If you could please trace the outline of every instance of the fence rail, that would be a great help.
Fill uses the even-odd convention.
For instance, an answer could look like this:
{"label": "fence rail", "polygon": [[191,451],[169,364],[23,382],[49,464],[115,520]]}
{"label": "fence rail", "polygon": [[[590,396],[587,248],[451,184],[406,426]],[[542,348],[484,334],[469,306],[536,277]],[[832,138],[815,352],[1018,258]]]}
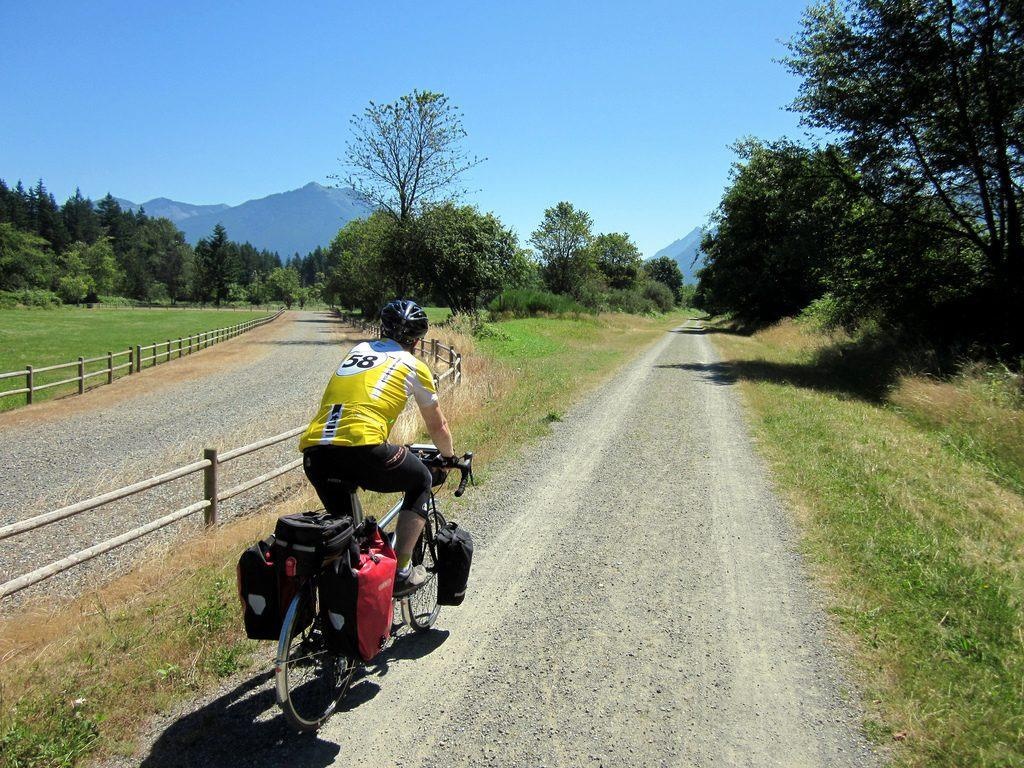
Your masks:
{"label": "fence rail", "polygon": [[[0,373],[0,380],[24,377],[25,387],[0,391],[0,398],[23,394],[27,397],[25,404],[33,404],[35,393],[62,386],[77,383],[77,394],[83,394],[86,389],[86,382],[93,378],[103,376],[106,384],[111,384],[118,372],[127,369],[129,374],[141,372],[144,367],[149,367],[181,357],[230,339],[275,320],[286,310],[282,309],[271,315],[221,328],[171,340],[159,341],[146,345],[136,345],[125,350],[89,358],[80,357],[74,361],[39,367],[29,365],[22,370]],[[40,374],[69,368],[77,369],[75,375],[61,380],[36,384],[36,377]],[[87,372],[86,367],[97,363],[106,363],[101,368]],[[126,357],[126,362],[114,362]],[[144,357],[143,352],[153,352]]]}
{"label": "fence rail", "polygon": [[[53,511],[0,527],[0,541],[31,531],[199,472],[203,472],[203,499],[166,514],[157,519],[0,584],[0,600],[94,558],[202,511],[206,527],[217,525],[219,517],[219,503],[240,495],[300,467],[303,460],[296,459],[228,489],[219,490],[219,468],[226,463],[297,437],[307,428],[303,425],[253,443],[221,453],[216,448],[206,448],[202,459],[135,483]],[[440,344],[434,339],[421,345],[417,351],[446,363],[450,367],[437,378],[440,386],[456,386],[461,380],[461,356],[455,349]]]}

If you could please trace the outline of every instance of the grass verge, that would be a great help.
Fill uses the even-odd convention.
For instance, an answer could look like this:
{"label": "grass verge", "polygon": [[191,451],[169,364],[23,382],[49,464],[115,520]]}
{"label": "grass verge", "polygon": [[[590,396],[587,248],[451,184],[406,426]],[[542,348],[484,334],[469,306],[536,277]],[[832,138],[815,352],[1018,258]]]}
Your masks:
{"label": "grass verge", "polygon": [[[138,570],[66,606],[52,609],[41,603],[27,613],[0,621],[0,765],[6,768],[44,768],[79,765],[86,757],[132,753],[139,728],[150,716],[210,687],[217,679],[267,664],[266,648],[243,637],[233,573],[239,550],[271,529],[277,515],[315,506],[315,496],[305,487],[294,498],[271,511],[250,517],[189,540],[188,547],[174,546],[172,557],[155,551]],[[465,384],[442,398],[460,449],[474,448],[485,481],[487,458],[506,454],[547,431],[564,409],[683,318],[678,314],[654,319],[617,315],[575,320],[531,319],[486,326],[483,338],[473,339],[450,329],[438,329],[436,335],[464,353]],[[416,419],[404,418],[396,427],[395,440],[420,436]],[[369,509],[381,506],[382,499],[370,499]]]}
{"label": "grass verge", "polygon": [[716,334],[714,339],[750,406],[759,444],[798,514],[809,559],[828,588],[832,611],[851,643],[871,708],[867,729],[877,740],[896,744],[894,763],[905,766],[1023,766],[1024,760],[1024,503],[1020,489],[1024,458],[1024,415],[1008,387],[995,386],[975,374],[944,381],[899,374],[890,354],[871,342],[824,336],[789,321],[751,336]]}
{"label": "grass verge", "polygon": [[[233,325],[270,314],[266,312],[164,309],[90,309],[74,307],[51,309],[0,309],[0,372],[16,371],[28,365],[38,367],[74,361],[79,357],[92,358],[111,352],[122,352],[130,346],[151,344]],[[35,385],[68,379],[78,374],[73,367],[36,375]],[[75,390],[76,383],[38,392],[34,398],[39,401]],[[0,411],[24,405],[24,395],[0,397]],[[24,377],[0,380],[0,392],[25,387]],[[106,360],[86,366],[86,373],[106,368]],[[115,359],[115,366],[127,362],[127,357]],[[106,380],[101,376],[91,380],[92,383]]]}

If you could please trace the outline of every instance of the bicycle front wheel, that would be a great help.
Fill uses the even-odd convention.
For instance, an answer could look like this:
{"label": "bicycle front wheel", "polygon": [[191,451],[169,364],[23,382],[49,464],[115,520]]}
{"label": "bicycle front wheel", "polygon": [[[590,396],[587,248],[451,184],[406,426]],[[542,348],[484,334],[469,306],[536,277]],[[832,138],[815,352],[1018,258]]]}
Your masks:
{"label": "bicycle front wheel", "polygon": [[436,556],[436,546],[434,537],[445,521],[442,515],[434,508],[428,515],[427,522],[421,535],[416,544],[412,554],[412,565],[423,565],[427,572],[427,581],[418,589],[402,602],[403,611],[406,622],[416,631],[425,631],[433,626],[439,613]]}
{"label": "bicycle front wheel", "polygon": [[277,701],[285,716],[294,727],[303,732],[318,730],[334,712],[351,685],[356,666],[354,660],[343,655],[335,655],[328,650],[320,622],[315,585],[311,579],[296,595],[290,604],[283,623],[275,665]]}

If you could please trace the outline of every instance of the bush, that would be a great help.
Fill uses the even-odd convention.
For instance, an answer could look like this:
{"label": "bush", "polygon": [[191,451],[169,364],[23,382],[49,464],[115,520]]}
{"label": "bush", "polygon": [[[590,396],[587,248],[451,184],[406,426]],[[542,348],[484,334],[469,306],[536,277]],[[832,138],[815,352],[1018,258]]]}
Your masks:
{"label": "bush", "polygon": [[63,302],[71,304],[76,304],[82,301],[88,294],[91,290],[90,280],[84,276],[78,275],[65,275],[59,279],[58,283],[57,292]]}
{"label": "bush", "polygon": [[567,314],[580,314],[590,311],[570,297],[534,289],[511,289],[503,292],[488,305],[488,309],[493,317],[501,316],[528,317],[544,314],[562,315]]}
{"label": "bush", "polygon": [[675,305],[674,296],[670,288],[661,282],[651,280],[629,288],[608,290],[604,295],[603,305],[607,310],[642,315],[651,315],[671,311]]}
{"label": "bush", "polygon": [[827,293],[806,306],[798,315],[798,320],[816,330],[823,331],[835,329],[841,325],[841,317],[837,300],[831,293]]}
{"label": "bush", "polygon": [[62,305],[61,299],[55,293],[45,290],[31,289],[16,291],[0,291],[0,308],[32,307],[49,308]]}
{"label": "bush", "polygon": [[641,289],[643,297],[652,302],[660,312],[669,312],[675,307],[675,296],[671,288],[663,282],[657,281],[652,281],[643,285]]}
{"label": "bush", "polygon": [[145,303],[135,299],[121,296],[101,295],[97,297],[98,302],[106,306],[113,307],[137,307]]}

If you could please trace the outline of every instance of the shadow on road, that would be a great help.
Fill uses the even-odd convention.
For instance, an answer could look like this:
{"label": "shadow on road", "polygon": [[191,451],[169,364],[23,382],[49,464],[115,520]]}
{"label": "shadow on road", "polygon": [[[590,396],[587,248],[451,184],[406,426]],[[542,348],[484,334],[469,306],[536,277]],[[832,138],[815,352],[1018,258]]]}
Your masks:
{"label": "shadow on road", "polygon": [[[269,764],[302,766],[306,768],[321,768],[333,764],[340,751],[340,747],[315,735],[295,733],[277,709],[270,670],[247,680],[195,711],[184,715],[164,730],[140,764],[142,768],[178,768],[182,766],[215,766],[219,768],[264,768]],[[401,635],[372,665],[359,671],[348,694],[339,707],[337,718],[375,698],[381,685],[373,679],[385,676],[392,664],[423,658],[441,646],[449,637],[449,631],[432,630],[422,633],[408,632]]]}
{"label": "shadow on road", "polygon": [[322,740],[313,735],[298,735],[289,727],[280,713],[268,720],[264,715],[276,707],[273,689],[265,685],[273,675],[268,671],[246,681],[198,710],[180,718],[162,733],[140,764],[143,768],[164,768],[207,765],[222,768],[244,768],[267,765],[268,761],[319,768],[332,764],[340,749],[337,745]]}
{"label": "shadow on road", "polygon": [[682,363],[678,364],[672,364],[656,365],[655,367],[661,369],[673,369],[696,372],[708,381],[717,385],[731,385],[736,383],[736,376],[729,364],[723,363]]}
{"label": "shadow on road", "polygon": [[767,382],[814,390],[877,403],[883,402],[902,371],[921,368],[920,364],[910,360],[905,352],[884,336],[838,342],[819,349],[805,362],[779,362],[757,359],[707,363],[685,363],[661,365],[655,367],[695,372],[716,385],[730,385],[740,380]]}

